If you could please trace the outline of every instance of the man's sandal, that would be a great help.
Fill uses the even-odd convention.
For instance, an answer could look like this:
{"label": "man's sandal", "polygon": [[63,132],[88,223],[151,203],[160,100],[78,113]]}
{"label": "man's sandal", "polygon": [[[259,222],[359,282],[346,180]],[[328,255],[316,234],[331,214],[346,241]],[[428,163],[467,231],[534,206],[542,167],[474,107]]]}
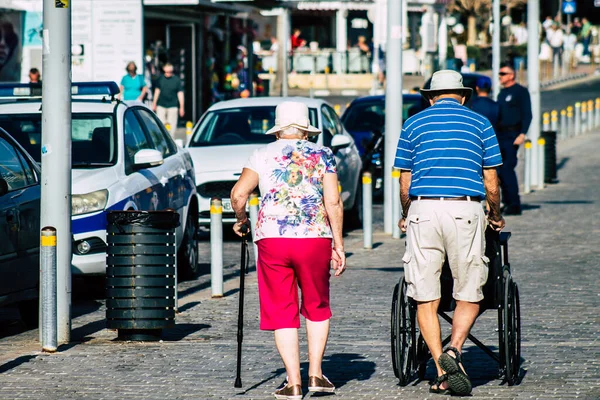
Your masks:
{"label": "man's sandal", "polygon": [[431,384],[429,391],[431,393],[446,395],[451,394],[451,392],[448,388],[444,389],[440,388],[440,387],[442,383],[447,381],[448,377],[447,374],[442,374],[444,375],[438,376],[435,379]]}
{"label": "man's sandal", "polygon": [[[448,347],[440,357],[438,362],[441,368],[445,371],[448,376],[448,381],[449,387],[452,392],[452,394],[462,396],[471,394],[472,389],[472,385],[468,376],[461,367],[463,364],[461,354],[455,347]],[[450,356],[448,353],[450,351],[454,352],[455,357]]]}

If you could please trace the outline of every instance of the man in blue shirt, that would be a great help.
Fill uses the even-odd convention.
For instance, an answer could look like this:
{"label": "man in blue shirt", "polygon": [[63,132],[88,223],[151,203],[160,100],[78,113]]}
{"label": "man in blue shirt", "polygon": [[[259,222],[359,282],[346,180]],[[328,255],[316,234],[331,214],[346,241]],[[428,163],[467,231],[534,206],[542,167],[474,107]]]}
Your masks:
{"label": "man in blue shirt", "polygon": [[[421,333],[436,363],[438,376],[429,390],[434,393],[465,395],[471,393],[472,385],[462,363],[461,349],[479,312],[479,303],[483,298],[482,288],[486,281],[488,272],[484,232],[488,224],[498,232],[505,226],[500,211],[499,187],[496,169],[502,162],[495,133],[488,119],[464,107],[473,91],[463,86],[462,77],[457,71],[443,70],[432,75],[431,89],[420,91],[432,106],[407,120],[401,133],[394,166],[401,170],[400,184],[403,213],[398,226],[407,233],[406,251],[403,257],[408,293],[417,303],[417,315]],[[457,304],[454,315],[450,346],[442,353],[441,333],[437,312],[441,296],[440,278],[442,267],[447,257],[454,281],[453,296]],[[485,197],[488,208],[487,220],[481,204]]]}
{"label": "man in blue shirt", "polygon": [[489,95],[492,85],[491,79],[486,76],[482,76],[476,80],[476,90],[477,96],[472,99],[471,104],[471,109],[487,118],[490,122],[495,131],[497,129],[499,118],[499,107],[497,103],[489,97]]}

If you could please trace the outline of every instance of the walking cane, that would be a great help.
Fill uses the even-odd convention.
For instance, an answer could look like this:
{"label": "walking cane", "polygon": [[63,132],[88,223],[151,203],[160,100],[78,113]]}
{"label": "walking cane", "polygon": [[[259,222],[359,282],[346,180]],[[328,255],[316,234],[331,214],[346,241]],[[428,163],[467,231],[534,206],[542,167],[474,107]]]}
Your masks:
{"label": "walking cane", "polygon": [[238,345],[237,352],[237,366],[236,377],[234,385],[235,388],[242,388],[241,373],[241,356],[243,336],[243,317],[244,295],[244,281],[247,268],[247,259],[248,245],[247,243],[248,225],[242,225],[241,230],[242,234],[241,255],[240,275],[239,298],[238,324],[237,331],[237,341]]}

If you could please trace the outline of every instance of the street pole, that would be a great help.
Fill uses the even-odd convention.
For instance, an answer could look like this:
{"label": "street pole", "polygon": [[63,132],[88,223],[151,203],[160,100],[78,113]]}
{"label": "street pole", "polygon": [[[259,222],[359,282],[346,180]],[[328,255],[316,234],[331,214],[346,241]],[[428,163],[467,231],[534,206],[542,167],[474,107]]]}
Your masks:
{"label": "street pole", "polygon": [[396,151],[402,125],[402,35],[403,31],[402,22],[402,2],[397,0],[388,0],[387,13],[388,11],[386,63],[387,78],[385,108],[386,119],[385,124],[385,148],[384,171],[384,233],[392,234],[394,224],[399,221],[393,221],[393,196],[399,196],[399,193],[393,193],[392,171],[394,164]]}
{"label": "street pole", "polygon": [[57,264],[55,281],[57,286],[57,343],[62,344],[70,342],[71,326],[71,266],[72,254],[71,243],[72,239],[71,230],[71,8],[68,0],[43,0],[43,44],[42,63],[44,72],[42,105],[41,208],[41,226],[56,229],[56,242]]}
{"label": "street pole", "polygon": [[499,75],[501,54],[500,45],[501,41],[500,0],[493,0],[493,25],[492,48],[492,81],[493,99],[497,100],[500,89]]}
{"label": "street pole", "polygon": [[[528,34],[529,38],[527,48],[527,69],[528,89],[531,97],[532,113],[532,121],[529,130],[528,136],[534,144],[537,144],[540,136],[541,103],[540,94],[539,69],[539,62],[538,57],[540,44],[539,43],[539,32],[538,30],[540,10],[540,5],[539,0],[529,0],[527,4],[527,20]],[[543,187],[543,182],[539,182],[539,171],[537,171],[538,159],[540,156],[540,145],[534,145],[532,149],[532,174],[531,185],[534,187]]]}
{"label": "street pole", "polygon": [[277,39],[279,44],[278,57],[278,75],[280,79],[281,88],[280,92],[281,96],[286,97],[288,96],[288,60],[289,52],[288,43],[290,39],[290,26],[289,13],[287,8],[282,8],[281,12],[278,16],[278,22]]}

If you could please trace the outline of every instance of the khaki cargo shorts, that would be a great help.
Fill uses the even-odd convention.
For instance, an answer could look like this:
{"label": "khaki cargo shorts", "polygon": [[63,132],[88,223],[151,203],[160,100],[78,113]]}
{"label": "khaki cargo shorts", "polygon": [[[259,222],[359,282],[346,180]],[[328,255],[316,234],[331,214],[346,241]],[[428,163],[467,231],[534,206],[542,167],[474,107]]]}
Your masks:
{"label": "khaki cargo shorts", "polygon": [[408,285],[408,296],[420,302],[432,301],[441,298],[440,278],[443,264],[447,256],[453,278],[453,299],[470,302],[480,302],[483,298],[482,287],[487,281],[489,260],[485,255],[485,230],[487,222],[481,203],[470,201],[413,200],[407,217],[407,242],[406,251],[403,257],[405,272],[405,279]]}

